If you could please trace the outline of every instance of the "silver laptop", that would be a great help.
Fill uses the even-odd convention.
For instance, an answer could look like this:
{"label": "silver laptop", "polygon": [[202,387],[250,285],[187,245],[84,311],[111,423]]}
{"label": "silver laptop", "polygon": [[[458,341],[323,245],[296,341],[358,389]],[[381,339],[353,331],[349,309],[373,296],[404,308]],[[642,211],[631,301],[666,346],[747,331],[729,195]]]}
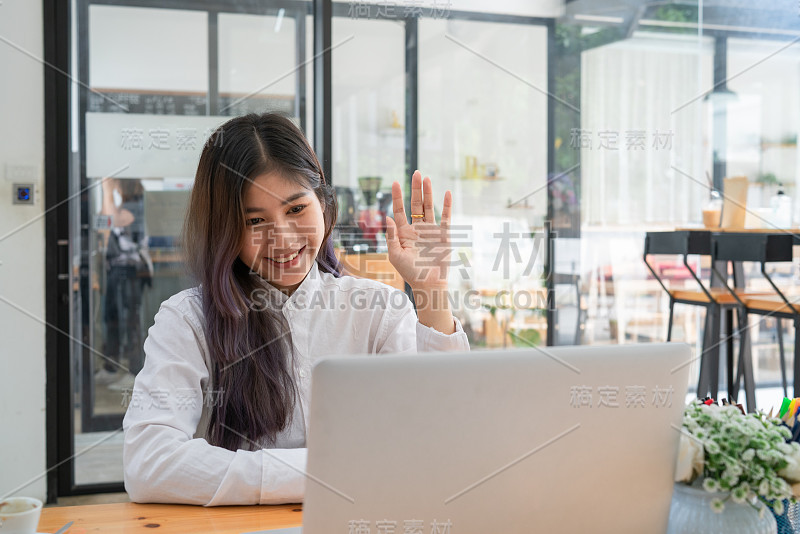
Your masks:
{"label": "silver laptop", "polygon": [[358,533],[445,533],[450,534],[594,532],[619,534],[666,531],[691,353],[687,344],[659,344],[542,348],[394,356],[332,358],[320,361],[313,369],[303,534]]}

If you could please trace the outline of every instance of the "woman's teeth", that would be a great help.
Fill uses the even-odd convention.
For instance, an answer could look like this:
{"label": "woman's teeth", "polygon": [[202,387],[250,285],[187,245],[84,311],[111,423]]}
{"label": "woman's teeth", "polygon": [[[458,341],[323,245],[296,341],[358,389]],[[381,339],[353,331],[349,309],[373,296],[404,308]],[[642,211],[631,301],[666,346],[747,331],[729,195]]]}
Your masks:
{"label": "woman's teeth", "polygon": [[299,253],[299,251],[297,251],[291,255],[290,256],[281,258],[282,259],[270,258],[270,259],[278,263],[285,263],[291,261],[296,258]]}

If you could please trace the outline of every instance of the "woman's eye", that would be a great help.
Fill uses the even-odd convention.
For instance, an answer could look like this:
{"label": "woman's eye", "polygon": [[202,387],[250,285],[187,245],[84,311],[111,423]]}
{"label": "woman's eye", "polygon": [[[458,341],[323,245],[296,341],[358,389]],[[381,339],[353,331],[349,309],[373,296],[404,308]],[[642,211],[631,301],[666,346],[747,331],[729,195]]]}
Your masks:
{"label": "woman's eye", "polygon": [[256,225],[262,222],[263,222],[264,219],[262,218],[251,218],[247,220],[247,225],[251,226]]}
{"label": "woman's eye", "polygon": [[294,207],[289,210],[290,213],[297,214],[301,212],[305,207],[305,205],[299,205]]}

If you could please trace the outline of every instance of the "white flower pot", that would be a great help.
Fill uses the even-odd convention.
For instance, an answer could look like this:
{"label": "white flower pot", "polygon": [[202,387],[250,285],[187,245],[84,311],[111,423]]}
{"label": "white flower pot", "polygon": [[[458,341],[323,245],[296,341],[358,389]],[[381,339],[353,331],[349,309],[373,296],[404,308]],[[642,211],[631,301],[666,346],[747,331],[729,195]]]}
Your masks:
{"label": "white flower pot", "polygon": [[[739,504],[730,499],[725,500],[729,494],[708,492],[701,488],[694,487],[681,483],[675,483],[669,518],[668,534],[777,534],[777,527],[775,518],[768,508],[761,519],[758,510],[748,503]],[[715,497],[725,501],[724,510],[720,513],[715,512],[711,506],[711,502]]]}

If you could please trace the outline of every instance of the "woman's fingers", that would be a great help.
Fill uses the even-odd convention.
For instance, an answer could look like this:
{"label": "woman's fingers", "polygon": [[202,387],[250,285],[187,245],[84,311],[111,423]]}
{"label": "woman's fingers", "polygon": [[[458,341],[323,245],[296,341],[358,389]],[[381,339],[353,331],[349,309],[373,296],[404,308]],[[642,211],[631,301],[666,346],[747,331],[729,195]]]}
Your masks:
{"label": "woman's fingers", "polygon": [[435,223],[435,215],[433,198],[432,185],[431,179],[427,175],[423,181],[423,191],[424,221],[430,223]]}
{"label": "woman's fingers", "polygon": [[442,211],[441,218],[441,226],[446,227],[446,228],[450,226],[452,206],[452,194],[449,190],[445,192]]}
{"label": "woman's fingers", "polygon": [[[396,255],[402,251],[397,234],[397,224],[396,219],[393,219],[387,216],[386,221],[387,226],[386,230],[387,246],[390,255]],[[402,218],[403,223],[406,224],[405,218]]]}
{"label": "woman's fingers", "polygon": [[408,224],[404,206],[402,189],[399,183],[396,180],[392,185],[392,192],[393,210],[395,225],[398,230]]}
{"label": "woman's fingers", "polygon": [[417,170],[412,174],[411,189],[411,199],[410,203],[412,219],[412,223],[423,219],[421,217],[414,217],[414,215],[424,215],[423,192],[422,176],[419,170]]}
{"label": "woman's fingers", "polygon": [[[416,170],[412,176],[411,185],[411,222],[422,221],[429,223],[436,223],[435,213],[434,198],[431,178],[426,176],[423,180],[420,170]],[[401,211],[405,215],[402,202],[402,193],[399,184],[395,183],[393,189],[394,210],[396,214]],[[448,190],[445,195],[445,203],[443,207],[442,218],[442,222],[449,225],[451,212],[452,200],[452,194]],[[395,192],[395,184],[397,187],[397,195]],[[414,217],[414,215],[421,216],[423,217]]]}

